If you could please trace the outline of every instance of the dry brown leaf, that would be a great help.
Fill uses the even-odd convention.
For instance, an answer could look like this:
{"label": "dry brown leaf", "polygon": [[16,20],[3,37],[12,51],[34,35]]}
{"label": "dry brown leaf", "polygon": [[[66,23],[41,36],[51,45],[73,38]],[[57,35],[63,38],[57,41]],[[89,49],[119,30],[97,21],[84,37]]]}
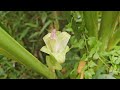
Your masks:
{"label": "dry brown leaf", "polygon": [[84,61],[80,61],[79,64],[77,71],[79,73],[79,75],[86,64],[86,62]]}
{"label": "dry brown leaf", "polygon": [[82,70],[80,79],[83,79],[84,77],[84,70],[83,72]]}
{"label": "dry brown leaf", "polygon": [[85,61],[80,61],[79,64],[77,71],[80,75],[80,79],[83,79],[84,77],[84,73],[83,68],[85,67],[86,63]]}

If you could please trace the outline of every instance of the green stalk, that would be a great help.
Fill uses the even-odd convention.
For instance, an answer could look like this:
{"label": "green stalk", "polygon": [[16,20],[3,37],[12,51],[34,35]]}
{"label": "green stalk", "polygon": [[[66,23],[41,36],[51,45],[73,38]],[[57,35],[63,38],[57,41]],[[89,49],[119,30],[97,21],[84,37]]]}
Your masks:
{"label": "green stalk", "polygon": [[118,44],[119,41],[120,43],[120,26],[118,29],[113,35],[109,41],[107,50],[110,50],[114,48],[114,46]]}
{"label": "green stalk", "polygon": [[48,78],[52,79],[56,78],[55,73],[52,72],[43,64],[29,52],[16,41],[8,34],[0,27],[0,53],[2,53],[4,55],[8,56],[12,59],[18,60],[18,61],[27,66],[31,68],[40,74]]}
{"label": "green stalk", "polygon": [[109,39],[113,33],[115,29],[116,25],[116,22],[118,18],[119,12],[117,11],[103,11],[102,13],[101,24],[99,34],[99,40],[102,42],[101,51],[106,50],[108,43]]}
{"label": "green stalk", "polygon": [[98,16],[97,11],[83,11],[84,18],[86,29],[88,30],[88,34],[90,37],[94,37],[98,38]]}

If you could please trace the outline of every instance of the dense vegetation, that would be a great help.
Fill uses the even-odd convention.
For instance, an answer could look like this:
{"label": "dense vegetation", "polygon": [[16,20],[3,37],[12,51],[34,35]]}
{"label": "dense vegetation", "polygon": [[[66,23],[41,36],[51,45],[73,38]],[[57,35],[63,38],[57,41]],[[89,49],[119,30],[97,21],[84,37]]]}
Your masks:
{"label": "dense vegetation", "polygon": [[[0,79],[6,78],[17,79],[30,79],[28,78],[34,79],[38,78],[40,79],[45,78],[76,79],[120,79],[120,48],[119,44],[120,38],[119,32],[120,33],[119,21],[120,16],[118,11],[63,11],[0,11],[0,27],[4,29],[0,29],[0,66]],[[68,42],[68,45],[63,53],[66,53],[61,55],[60,54],[58,58],[54,55],[58,54],[44,53],[41,49],[44,45],[48,46],[43,38],[49,33],[52,33],[54,29],[58,32],[59,31],[64,32],[68,32],[60,35],[59,34],[55,34],[59,36],[58,42],[63,46],[65,42],[63,44],[62,41]],[[7,35],[4,31],[6,32],[13,38],[22,46],[27,50],[26,52],[21,46],[21,51],[17,49],[17,45],[15,41],[12,42],[12,38],[8,40]],[[34,59],[38,59],[41,63],[31,65],[31,63],[34,63]],[[54,42],[50,41],[52,43],[47,43],[54,49]],[[65,54],[65,60],[61,64],[61,59]],[[9,43],[14,43],[13,47]],[[30,55],[27,51],[29,51],[33,56]],[[25,55],[21,56],[23,52]],[[29,59],[28,61],[25,59]]]}

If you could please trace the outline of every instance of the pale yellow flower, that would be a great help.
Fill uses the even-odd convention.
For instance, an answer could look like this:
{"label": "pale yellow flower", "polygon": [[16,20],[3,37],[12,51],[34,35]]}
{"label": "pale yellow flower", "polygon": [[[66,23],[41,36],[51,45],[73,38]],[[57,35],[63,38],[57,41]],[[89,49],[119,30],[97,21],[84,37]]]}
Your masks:
{"label": "pale yellow flower", "polygon": [[49,33],[43,37],[44,43],[45,41],[46,46],[43,46],[41,49],[41,51],[53,56],[54,56],[57,61],[57,62],[61,63],[65,62],[65,56],[68,51],[69,51],[69,46],[68,48],[67,44],[70,38],[70,35],[66,32],[62,32],[53,30],[51,33]]}

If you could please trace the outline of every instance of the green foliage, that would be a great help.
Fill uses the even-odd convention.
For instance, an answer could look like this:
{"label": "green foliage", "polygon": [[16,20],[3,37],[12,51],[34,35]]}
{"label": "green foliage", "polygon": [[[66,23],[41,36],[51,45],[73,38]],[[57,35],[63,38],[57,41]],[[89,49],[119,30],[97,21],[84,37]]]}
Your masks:
{"label": "green foliage", "polygon": [[[85,77],[86,79],[99,78],[107,79],[108,78],[115,79],[116,75],[119,76],[119,58],[116,58],[116,55],[114,58],[110,59],[111,55],[110,52],[113,52],[115,54],[114,50],[110,51],[101,51],[102,48],[104,48],[103,43],[106,40],[101,41],[101,38],[104,38],[104,31],[103,31],[103,35],[99,36],[99,38],[100,40],[97,39],[97,32],[98,34],[102,32],[100,28],[100,30],[98,33],[98,29],[101,27],[102,27],[103,22],[106,24],[103,26],[107,28],[107,24],[105,23],[106,22],[111,23],[113,24],[109,26],[112,27],[112,28],[107,31],[103,28],[107,34],[106,35],[105,34],[106,38],[109,31],[110,30],[115,30],[116,24],[115,25],[118,15],[118,11],[117,13],[116,11],[114,15],[113,13],[115,12],[104,12],[99,14],[99,12],[87,12],[85,11],[82,15],[84,16],[84,20],[83,18],[82,21],[83,22],[73,23],[70,22],[67,26],[69,32],[74,33],[75,36],[72,36],[70,40],[71,41],[70,43],[72,50],[75,49],[76,47],[76,52],[73,53],[76,53],[78,55],[79,59],[77,63],[75,64],[74,65],[73,70],[71,72],[71,77],[74,78],[80,78],[80,77],[77,72],[77,68],[75,68],[79,61],[83,60],[87,61],[86,67],[84,69],[85,73],[84,71]],[[75,34],[78,29],[78,27],[81,26],[80,23],[85,23],[85,25],[81,32],[78,32]],[[103,20],[101,22],[101,15],[105,16],[102,14],[104,13],[106,16],[107,18],[104,19],[110,18],[111,20],[112,21],[108,20],[110,21],[105,20],[105,22]],[[76,18],[76,19],[71,19],[76,21],[77,19],[77,14],[75,13],[74,12],[73,18]],[[111,13],[111,16],[107,17],[107,13]],[[97,17],[94,13],[98,13],[99,17],[97,20],[98,15]],[[85,28],[87,28],[88,32],[86,32]],[[111,73],[113,74],[110,74],[112,70],[113,71],[115,71]],[[75,26],[72,28],[72,24]],[[112,43],[115,45],[118,43]],[[100,26],[98,28],[97,24]],[[109,60],[112,60],[112,63],[110,63],[111,61]],[[111,31],[111,35],[113,32]],[[102,24],[98,24],[100,23],[102,23]],[[79,23],[79,26],[76,26],[78,25]],[[80,39],[77,38],[80,37]],[[94,23],[95,21],[96,23]],[[80,31],[80,29],[78,30]],[[78,35],[79,33],[79,37]],[[70,51],[72,52],[74,51]],[[71,57],[70,55],[69,57]],[[73,60],[75,60],[74,58]],[[113,63],[114,61],[114,65]],[[91,17],[93,18],[90,18]],[[93,37],[90,37],[91,36]],[[109,39],[108,40],[109,42]],[[107,48],[107,45],[106,46]],[[108,46],[109,48],[109,45]]]}
{"label": "green foliage", "polygon": [[[98,11],[33,11],[35,12],[27,11],[13,11],[15,12],[9,11],[1,11],[0,14],[1,15],[0,19],[1,21],[0,26],[16,40],[23,46],[43,63],[43,64],[47,66],[49,70],[55,73],[59,79],[78,79],[82,78],[87,79],[119,79],[120,77],[120,48],[119,43],[120,39],[119,34],[120,30],[119,25],[119,11],[102,11],[104,12]],[[67,43],[70,48],[69,52],[61,56],[65,56],[64,59],[64,63],[60,64],[57,62],[59,61],[55,60],[61,57],[56,56],[56,58],[52,56],[51,55],[46,57],[46,54],[51,54],[49,53],[43,53],[39,50],[47,43],[44,43],[43,37],[48,33],[55,29],[63,32],[67,32],[71,35],[70,42]],[[2,55],[0,55],[0,78],[17,78],[21,79],[26,78],[46,78],[33,71],[29,68],[22,65],[15,61],[11,60],[7,58]],[[83,69],[83,75],[80,73],[78,73],[79,61],[85,61],[86,63]],[[5,55],[9,57],[12,53],[8,50],[11,53],[6,53],[5,49],[0,48],[0,52]],[[61,44],[60,42],[61,48],[64,44],[61,39]],[[53,48],[54,47],[54,43],[49,42]],[[44,47],[44,51],[46,50]]]}

